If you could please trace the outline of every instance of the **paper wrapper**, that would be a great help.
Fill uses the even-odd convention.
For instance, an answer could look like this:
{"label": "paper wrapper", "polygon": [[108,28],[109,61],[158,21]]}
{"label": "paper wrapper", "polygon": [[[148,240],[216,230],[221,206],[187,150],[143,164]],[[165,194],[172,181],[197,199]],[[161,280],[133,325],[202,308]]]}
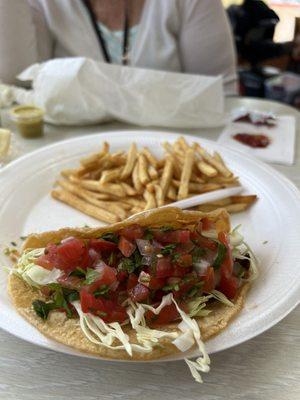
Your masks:
{"label": "paper wrapper", "polygon": [[32,81],[32,90],[14,89],[15,98],[20,104],[29,103],[34,104],[44,109],[46,113],[46,121],[59,125],[90,124],[99,123],[112,120],[117,120],[143,126],[154,126],[184,128],[216,127],[224,124],[224,104],[222,78],[157,71],[107,64],[84,58],[66,58],[51,60],[42,64],[34,64],[21,73],[18,78],[23,81]]}

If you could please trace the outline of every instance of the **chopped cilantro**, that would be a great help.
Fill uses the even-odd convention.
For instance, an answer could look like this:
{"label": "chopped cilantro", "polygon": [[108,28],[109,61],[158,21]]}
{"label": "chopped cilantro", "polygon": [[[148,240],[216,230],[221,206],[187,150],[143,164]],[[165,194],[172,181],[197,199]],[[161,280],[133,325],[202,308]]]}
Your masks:
{"label": "chopped cilantro", "polygon": [[88,285],[93,283],[100,275],[98,271],[90,268],[88,268],[86,273],[85,284],[87,284]]}
{"label": "chopped cilantro", "polygon": [[23,242],[24,241],[26,240],[28,236],[20,236],[20,238]]}
{"label": "chopped cilantro", "polygon": [[104,234],[103,234],[100,238],[104,240],[112,242],[117,244],[119,240],[117,235],[113,233],[106,233]]}
{"label": "chopped cilantro", "polygon": [[178,283],[174,283],[176,284],[166,285],[161,289],[164,291],[174,291],[172,290],[179,291],[180,289],[179,285]]}
{"label": "chopped cilantro", "polygon": [[167,245],[163,248],[161,249],[160,253],[164,255],[170,255],[175,248],[176,248],[176,244],[171,244]]}
{"label": "chopped cilantro", "polygon": [[16,247],[17,245],[17,243],[13,241],[10,242],[12,246]]}
{"label": "chopped cilantro", "polygon": [[213,267],[216,269],[220,268],[220,267],[224,260],[227,253],[227,249],[225,245],[224,244],[219,242],[218,245],[218,253],[216,259],[214,260]]}
{"label": "chopped cilantro", "polygon": [[160,230],[163,232],[173,231],[175,229],[173,227],[169,226],[164,226],[160,227]]}
{"label": "chopped cilantro", "polygon": [[108,265],[111,266],[114,264],[115,260],[115,253],[111,253],[108,260]]}
{"label": "chopped cilantro", "polygon": [[199,262],[200,259],[205,255],[206,251],[205,249],[199,247],[195,247],[192,252],[192,259],[193,263],[195,263]]}
{"label": "chopped cilantro", "polygon": [[54,304],[53,302],[47,303],[43,301],[39,300],[35,300],[32,304],[34,310],[38,316],[44,320],[46,320],[50,311],[54,309]]}
{"label": "chopped cilantro", "polygon": [[153,238],[153,234],[149,228],[147,228],[144,233],[144,239],[147,240],[152,240]]}
{"label": "chopped cilantro", "polygon": [[68,318],[71,318],[73,315],[72,311],[67,303],[79,299],[79,294],[75,291],[69,291],[69,295],[65,295],[64,289],[57,285],[56,290],[53,297],[53,301],[47,303],[41,300],[37,300],[33,301],[32,305],[34,310],[38,316],[44,320],[46,320],[51,310],[62,308],[65,310]]}
{"label": "chopped cilantro", "polygon": [[93,294],[97,299],[99,296],[103,296],[107,294],[108,293],[110,289],[108,285],[102,285],[101,287],[96,290]]}
{"label": "chopped cilantro", "polygon": [[122,259],[118,266],[118,270],[125,271],[129,273],[133,273],[134,271],[142,266],[142,256],[137,249],[135,251],[131,257]]}
{"label": "chopped cilantro", "polygon": [[172,256],[172,260],[173,262],[177,262],[179,259],[181,255],[180,253],[173,253]]}
{"label": "chopped cilantro", "polygon": [[77,267],[74,271],[72,271],[70,275],[72,276],[76,276],[80,278],[85,278],[86,276],[86,270],[82,269],[81,267]]}

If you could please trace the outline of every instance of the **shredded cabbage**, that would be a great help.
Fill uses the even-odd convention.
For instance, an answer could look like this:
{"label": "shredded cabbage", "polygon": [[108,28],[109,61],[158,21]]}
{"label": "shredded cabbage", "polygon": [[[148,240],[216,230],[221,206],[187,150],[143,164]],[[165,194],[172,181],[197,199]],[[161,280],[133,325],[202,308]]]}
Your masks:
{"label": "shredded cabbage", "polygon": [[31,286],[35,287],[39,287],[39,286],[57,282],[57,279],[62,275],[63,271],[55,268],[51,270],[46,269],[38,265],[33,262],[35,260],[43,254],[44,254],[44,248],[39,248],[37,249],[29,249],[24,251],[22,255],[19,259],[15,268],[11,270],[11,273],[14,273],[18,275]]}

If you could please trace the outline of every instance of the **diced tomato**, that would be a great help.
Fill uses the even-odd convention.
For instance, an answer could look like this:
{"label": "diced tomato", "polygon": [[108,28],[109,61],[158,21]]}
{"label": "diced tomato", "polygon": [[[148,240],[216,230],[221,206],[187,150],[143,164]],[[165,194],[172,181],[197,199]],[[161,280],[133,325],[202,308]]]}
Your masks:
{"label": "diced tomato", "polygon": [[100,259],[100,254],[95,250],[91,248],[88,249],[86,246],[84,254],[80,263],[80,266],[85,269],[93,267]]}
{"label": "diced tomato", "polygon": [[190,254],[181,254],[176,261],[176,263],[180,266],[184,268],[186,268],[192,265],[192,255]]}
{"label": "diced tomato", "polygon": [[82,279],[76,276],[72,276],[64,275],[57,279],[57,282],[61,284],[61,286],[66,288],[73,289],[80,289],[82,285]]}
{"label": "diced tomato", "polygon": [[112,242],[101,239],[91,239],[89,242],[89,247],[97,251],[104,252],[109,251],[113,251],[117,249],[117,244]]}
{"label": "diced tomato", "polygon": [[42,266],[43,268],[51,270],[52,269],[58,264],[57,250],[57,246],[54,244],[48,244],[46,248],[44,254],[38,258],[35,262],[38,265]]}
{"label": "diced tomato", "polygon": [[179,254],[185,253],[189,253],[195,248],[195,244],[190,240],[188,242],[179,244],[176,247],[174,251],[176,253],[181,253]]}
{"label": "diced tomato", "polygon": [[125,257],[129,257],[132,255],[136,248],[136,244],[133,243],[123,236],[120,236],[118,247],[121,252]]}
{"label": "diced tomato", "polygon": [[135,302],[140,302],[146,300],[148,297],[150,292],[149,288],[140,283],[139,283],[129,291],[130,298]]}
{"label": "diced tomato", "polygon": [[105,322],[117,322],[121,323],[125,321],[128,317],[127,313],[125,308],[119,305],[116,305],[115,309],[110,313],[107,321]]}
{"label": "diced tomato", "polygon": [[173,293],[174,298],[179,298],[186,294],[189,290],[193,288],[196,283],[198,283],[199,279],[196,273],[192,272],[190,273],[185,275],[183,280],[179,283],[179,290],[174,290]]}
{"label": "diced tomato", "polygon": [[234,298],[237,292],[238,288],[238,280],[236,277],[232,276],[231,277],[221,276],[220,283],[218,287],[219,292],[220,291],[226,296],[230,299]]}
{"label": "diced tomato", "polygon": [[75,269],[79,264],[80,266],[81,259],[85,252],[86,246],[82,239],[72,238],[71,239],[57,246],[57,254],[59,262],[58,268],[67,270],[70,269]]}
{"label": "diced tomato", "polygon": [[107,300],[103,298],[97,298],[87,291],[84,287],[80,292],[80,297],[82,312],[86,313],[90,312],[102,318],[106,322],[123,322],[127,317],[126,309],[112,300]]}
{"label": "diced tomato", "polygon": [[206,274],[206,275],[203,276],[202,279],[204,282],[203,291],[207,293],[211,292],[215,287],[215,281],[214,268],[212,267],[208,267]]}
{"label": "diced tomato", "polygon": [[158,315],[157,315],[150,311],[146,312],[145,317],[147,321],[153,325],[160,325],[165,324],[171,322],[175,320],[179,317],[179,314],[176,308],[175,304],[172,303],[172,304],[165,306]]}
{"label": "diced tomato", "polygon": [[176,264],[175,265],[173,268],[173,272],[172,276],[177,277],[183,277],[188,273],[189,273],[191,268],[190,267],[186,268],[183,267]]}
{"label": "diced tomato", "polygon": [[159,278],[164,278],[172,276],[173,272],[173,268],[172,263],[170,257],[163,257],[158,259],[156,267],[156,277]]}
{"label": "diced tomato", "polygon": [[233,271],[233,261],[231,249],[230,247],[227,233],[223,232],[219,232],[218,237],[219,241],[225,245],[227,249],[227,253],[223,262],[220,269],[221,276],[229,277],[232,275]]}
{"label": "diced tomato", "polygon": [[99,288],[104,285],[110,286],[117,281],[116,269],[110,267],[103,263],[99,269],[99,273],[100,273],[99,277],[96,281],[89,285],[88,284],[89,290],[89,292],[92,293]]}
{"label": "diced tomato", "polygon": [[152,276],[151,276],[149,284],[149,288],[152,290],[156,290],[161,289],[164,285],[165,287],[165,279],[163,278],[159,278]]}
{"label": "diced tomato", "polygon": [[185,243],[189,242],[190,238],[190,231],[188,230],[177,230],[164,232],[159,230],[153,230],[153,235],[156,240],[162,243]]}
{"label": "diced tomato", "polygon": [[213,225],[213,221],[206,217],[205,217],[201,219],[201,229],[202,231],[206,231],[212,229]]}
{"label": "diced tomato", "polygon": [[104,306],[101,300],[102,299],[96,299],[91,293],[90,294],[86,288],[82,288],[80,292],[80,298],[81,306],[83,313],[87,313],[93,309],[99,311],[99,310],[104,311]]}
{"label": "diced tomato", "polygon": [[213,251],[215,251],[217,248],[217,243],[211,239],[205,237],[201,235],[196,232],[193,232],[192,235],[192,240],[200,247],[209,249]]}
{"label": "diced tomato", "polygon": [[122,282],[126,280],[128,276],[128,273],[124,271],[119,271],[117,274],[117,278],[119,282]]}
{"label": "diced tomato", "polygon": [[135,274],[131,273],[128,278],[127,283],[127,290],[129,290],[133,288],[133,287],[137,285],[138,281],[138,277]]}
{"label": "diced tomato", "polygon": [[144,231],[143,228],[139,225],[135,224],[120,230],[120,235],[124,236],[127,240],[132,241],[136,240],[137,239],[142,239],[144,235]]}

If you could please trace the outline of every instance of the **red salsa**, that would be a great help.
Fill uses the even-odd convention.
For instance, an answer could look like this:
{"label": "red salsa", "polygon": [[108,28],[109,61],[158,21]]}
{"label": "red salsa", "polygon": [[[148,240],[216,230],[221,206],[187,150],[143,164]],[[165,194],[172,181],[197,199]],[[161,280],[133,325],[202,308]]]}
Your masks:
{"label": "red salsa", "polygon": [[[133,301],[145,303],[155,306],[159,305],[164,295],[172,293],[182,307],[195,296],[209,293],[214,289],[220,290],[229,298],[235,297],[240,281],[235,274],[234,263],[227,233],[221,232],[216,240],[204,236],[205,230],[215,228],[213,221],[203,218],[194,230],[165,227],[146,229],[138,225],[132,225],[117,232],[107,233],[98,238],[90,239],[68,238],[57,244],[48,244],[43,255],[36,260],[36,264],[48,269],[58,268],[63,272],[57,284],[42,288],[44,293],[48,293],[52,303],[47,303],[49,309],[62,309],[69,315],[76,314],[71,301],[79,300],[83,313],[91,313],[100,317],[106,322],[123,322],[128,318],[124,301],[129,298]],[[159,315],[154,317],[150,311],[145,316],[150,322],[163,324],[178,318],[176,308],[171,305],[163,309]],[[47,317],[48,310],[43,309],[39,301],[37,314]]]}
{"label": "red salsa", "polygon": [[233,136],[234,139],[244,144],[254,148],[263,148],[267,147],[270,143],[270,141],[269,137],[263,134],[254,134],[242,133],[238,133]]}

